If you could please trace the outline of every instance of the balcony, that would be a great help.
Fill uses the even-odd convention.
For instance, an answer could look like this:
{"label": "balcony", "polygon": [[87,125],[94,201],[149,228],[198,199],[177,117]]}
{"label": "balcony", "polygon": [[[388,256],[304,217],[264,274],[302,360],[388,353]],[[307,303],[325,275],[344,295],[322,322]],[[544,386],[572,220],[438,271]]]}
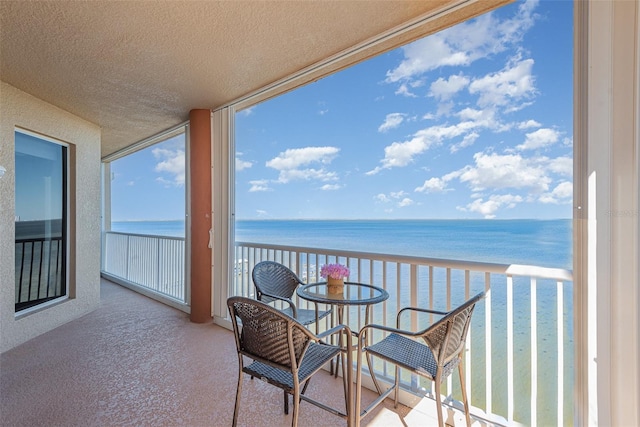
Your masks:
{"label": "balcony", "polygon": [[[487,297],[475,312],[466,353],[466,383],[474,417],[485,422],[499,424],[523,423],[529,425],[568,425],[572,423],[573,352],[572,331],[572,272],[564,270],[520,265],[507,265],[389,255],[237,242],[234,256],[236,260],[230,294],[252,297],[254,289],[249,276],[253,266],[263,260],[274,260],[287,265],[306,281],[316,281],[316,271],[323,263],[336,262],[348,264],[351,270],[350,280],[381,286],[389,292],[390,299],[373,309],[375,323],[391,324],[395,321],[395,313],[401,306],[418,304],[440,310],[448,310],[480,290],[487,290]],[[126,283],[137,277],[150,277],[147,291],[175,300],[183,294],[184,283],[170,289],[180,289],[176,295],[167,294],[167,284],[155,278],[168,276],[160,271],[141,275],[140,270],[176,269],[158,260],[166,257],[161,248],[166,247],[161,236],[145,236],[147,250],[140,251],[139,236],[127,237],[136,248],[123,246],[124,236],[116,236],[120,244],[108,244],[117,241],[106,232],[104,253],[109,276],[115,271],[127,272]],[[431,385],[408,375],[402,379],[404,391],[402,401],[415,409],[433,402],[418,396],[429,396]],[[449,380],[443,389],[449,404],[458,407],[459,391],[456,382]],[[347,322],[354,328],[361,324],[363,313],[352,308],[347,314]],[[382,364],[375,367],[379,376],[388,377],[389,367]],[[120,257],[114,265],[108,262],[117,253]],[[123,258],[122,253],[132,254]],[[297,301],[302,307],[305,301]],[[327,328],[328,321],[321,326]]]}

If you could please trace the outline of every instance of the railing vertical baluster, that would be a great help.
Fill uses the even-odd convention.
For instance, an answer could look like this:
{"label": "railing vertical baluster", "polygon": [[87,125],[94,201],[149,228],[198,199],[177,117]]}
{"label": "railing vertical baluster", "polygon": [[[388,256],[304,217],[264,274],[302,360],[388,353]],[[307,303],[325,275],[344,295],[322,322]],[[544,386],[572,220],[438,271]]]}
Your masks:
{"label": "railing vertical baluster", "polygon": [[507,282],[506,296],[507,300],[507,353],[507,419],[510,423],[514,421],[514,358],[513,327],[513,279],[511,275],[507,275]]}
{"label": "railing vertical baluster", "polygon": [[32,291],[33,273],[34,251],[34,246],[35,242],[33,240],[31,243],[31,257],[29,263],[29,279],[28,294],[27,301],[31,301],[32,299],[32,294],[31,296]]}
{"label": "railing vertical baluster", "polygon": [[50,297],[50,285],[51,279],[50,281],[51,269],[51,256],[53,240],[49,240],[49,246],[47,262],[47,288],[46,297]]}
{"label": "railing vertical baluster", "polygon": [[[465,344],[465,361],[464,365],[465,383],[465,387],[467,394],[468,401],[470,402],[472,397],[471,369],[471,340],[473,339],[472,334],[470,329],[469,331],[467,340]],[[465,269],[465,300],[467,300],[471,297],[470,294],[470,271]]]}
{"label": "railing vertical baluster", "polygon": [[[451,272],[451,268],[447,266],[446,271],[446,311],[450,311],[452,306],[451,297],[452,289]],[[452,375],[447,377],[446,385],[447,383],[447,395],[452,395]]]}
{"label": "railing vertical baluster", "polygon": [[486,272],[484,281],[485,285],[485,343],[485,407],[487,413],[492,413],[492,350],[492,302],[491,281],[491,277],[490,273]]}
{"label": "railing vertical baluster", "polygon": [[530,425],[535,426],[537,425],[537,381],[538,377],[537,372],[537,301],[537,283],[535,278],[531,278],[530,283],[530,318],[531,336],[530,340],[531,358],[531,399],[530,397],[531,418]]}
{"label": "railing vertical baluster", "polygon": [[563,307],[564,303],[563,288],[563,282],[558,280],[556,284],[557,294],[557,345],[558,349],[557,354],[557,390],[558,395],[557,402],[557,425],[561,427],[564,423],[564,391],[564,342],[563,338],[564,334],[564,326]]}
{"label": "railing vertical baluster", "polygon": [[43,255],[44,257],[44,244],[45,240],[44,240],[40,242],[39,268],[38,275],[38,284],[37,288],[36,299],[39,299],[41,295],[42,277]]}

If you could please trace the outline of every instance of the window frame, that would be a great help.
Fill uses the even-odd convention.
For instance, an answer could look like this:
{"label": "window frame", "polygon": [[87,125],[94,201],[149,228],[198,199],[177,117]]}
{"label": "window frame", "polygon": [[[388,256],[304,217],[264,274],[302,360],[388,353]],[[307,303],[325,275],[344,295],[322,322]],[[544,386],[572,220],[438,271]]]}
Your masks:
{"label": "window frame", "polygon": [[[62,247],[61,254],[62,258],[61,265],[63,269],[61,275],[61,284],[64,288],[62,295],[48,299],[40,303],[18,310],[14,304],[14,315],[17,320],[28,315],[48,308],[70,299],[71,292],[70,287],[70,243],[69,239],[71,226],[70,222],[71,202],[71,155],[72,148],[70,144],[55,138],[15,126],[14,129],[14,153],[16,144],[15,135],[20,134],[62,147],[61,171],[62,187],[62,200],[61,207],[62,211],[61,228],[61,243]],[[14,187],[14,197],[17,199],[16,189]]]}

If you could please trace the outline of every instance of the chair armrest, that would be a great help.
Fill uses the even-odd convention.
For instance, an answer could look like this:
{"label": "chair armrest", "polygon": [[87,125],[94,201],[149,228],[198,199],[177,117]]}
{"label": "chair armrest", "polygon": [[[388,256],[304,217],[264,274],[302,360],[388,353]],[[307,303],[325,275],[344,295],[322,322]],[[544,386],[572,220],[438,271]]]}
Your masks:
{"label": "chair armrest", "polygon": [[264,296],[277,300],[288,303],[293,313],[293,317],[297,319],[297,309],[295,305],[291,299],[277,295],[270,294],[265,292],[261,292],[262,296]]}
{"label": "chair armrest", "polygon": [[[345,334],[349,337],[353,336],[352,335],[352,331],[347,325],[341,324],[336,326],[315,336],[318,340],[322,340],[332,335],[339,334]],[[347,351],[352,351],[352,346],[351,339],[347,339]]]}
{"label": "chair armrest", "polygon": [[391,333],[395,333],[401,335],[409,337],[416,337],[420,336],[420,333],[410,331],[376,324],[369,324],[360,329],[360,331],[358,334],[358,341],[359,345],[363,345],[366,341],[366,337],[369,330],[379,330]]}
{"label": "chair armrest", "polygon": [[411,311],[415,311],[419,312],[432,314],[444,316],[445,315],[449,313],[435,310],[428,309],[417,307],[404,307],[398,312],[397,316],[397,320],[396,324],[398,329],[400,328],[401,315],[406,312]]}

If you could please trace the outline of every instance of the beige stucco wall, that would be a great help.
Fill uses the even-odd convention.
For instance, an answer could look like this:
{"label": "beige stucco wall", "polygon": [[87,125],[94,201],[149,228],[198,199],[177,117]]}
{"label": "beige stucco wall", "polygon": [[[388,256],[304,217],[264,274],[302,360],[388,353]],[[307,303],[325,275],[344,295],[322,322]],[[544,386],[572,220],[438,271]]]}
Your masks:
{"label": "beige stucco wall", "polygon": [[[0,81],[0,165],[7,169],[0,181],[0,353],[10,349],[26,341],[91,311],[98,307],[100,296],[99,280],[100,264],[100,128],[95,125]],[[14,133],[16,126],[24,129],[62,141],[70,145],[70,178],[76,185],[71,186],[70,201],[73,205],[70,210],[70,245],[69,299],[53,306],[16,318],[14,309],[15,297],[15,243],[14,152]]]}

